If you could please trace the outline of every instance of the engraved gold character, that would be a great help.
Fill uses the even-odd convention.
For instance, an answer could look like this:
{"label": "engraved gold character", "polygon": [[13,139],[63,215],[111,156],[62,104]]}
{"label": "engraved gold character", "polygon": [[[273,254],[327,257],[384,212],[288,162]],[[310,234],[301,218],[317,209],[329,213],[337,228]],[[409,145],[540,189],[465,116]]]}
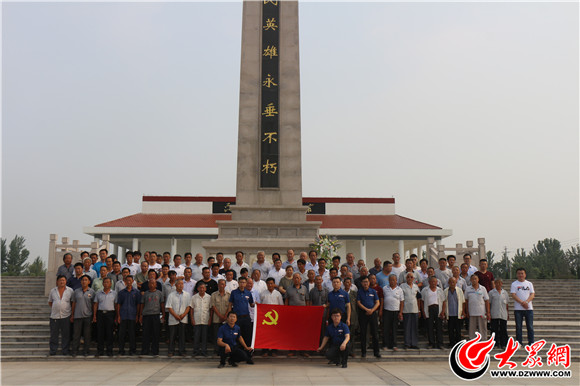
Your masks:
{"label": "engraved gold character", "polygon": [[262,165],[262,172],[265,172],[266,174],[270,173],[271,174],[276,174],[277,170],[277,163],[270,163],[269,158],[266,163]]}
{"label": "engraved gold character", "polygon": [[278,55],[276,46],[268,46],[262,51],[264,51],[263,56],[269,57],[271,59],[275,56],[277,57]]}
{"label": "engraved gold character", "polygon": [[263,140],[263,142],[268,141],[269,143],[276,142],[277,142],[277,138],[273,137],[279,133],[275,132],[266,132],[268,133],[264,133],[265,137]]}
{"label": "engraved gold character", "polygon": [[274,78],[269,74],[267,74],[267,76],[263,82],[262,81],[263,87],[271,88],[273,86],[278,86],[278,84],[274,82]]}
{"label": "engraved gold character", "polygon": [[273,117],[278,114],[275,107],[273,103],[269,103],[264,110],[265,111],[261,114],[264,115],[266,117]]}
{"label": "engraved gold character", "polygon": [[271,30],[275,31],[278,27],[278,26],[276,23],[276,19],[274,18],[269,18],[271,19],[266,19],[266,25],[262,26],[265,31],[272,29]]}

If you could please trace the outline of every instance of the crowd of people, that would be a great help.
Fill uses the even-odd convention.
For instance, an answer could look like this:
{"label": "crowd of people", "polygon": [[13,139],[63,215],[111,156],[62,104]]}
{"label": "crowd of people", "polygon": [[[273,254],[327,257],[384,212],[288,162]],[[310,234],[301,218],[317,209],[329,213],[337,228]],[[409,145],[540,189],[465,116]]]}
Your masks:
{"label": "crowd of people", "polygon": [[[97,341],[97,356],[113,356],[115,335],[118,345],[118,355],[137,355],[137,336],[142,337],[141,356],[158,356],[160,340],[167,340],[169,357],[186,355],[186,342],[193,341],[193,356],[208,356],[213,349],[220,357],[219,367],[244,361],[252,365],[255,354],[251,344],[256,303],[298,306],[324,306],[325,312],[320,328],[320,353],[325,349],[330,363],[346,367],[348,356],[354,357],[354,337],[359,338],[361,357],[366,357],[369,342],[375,357],[380,358],[380,350],[419,349],[419,333],[426,333],[430,349],[443,349],[443,324],[447,325],[449,348],[463,339],[463,330],[473,339],[477,331],[487,340],[488,326],[495,333],[496,347],[506,347],[510,297],[513,301],[517,341],[522,344],[522,324],[526,321],[528,344],[534,343],[532,301],[535,294],[523,268],[517,269],[517,280],[511,284],[510,293],[503,289],[503,281],[488,271],[486,259],[479,260],[479,269],[472,265],[470,253],[463,255],[463,263],[458,266],[454,255],[439,259],[437,268],[429,267],[428,261],[413,254],[402,263],[399,253],[392,254],[392,261],[375,258],[373,268],[367,268],[363,259],[357,260],[351,252],[343,263],[340,256],[333,257],[330,265],[314,251],[301,252],[297,258],[293,250],[288,250],[283,262],[280,253],[274,253],[270,264],[263,252],[257,252],[257,259],[250,268],[242,251],[235,252],[235,263],[221,252],[204,260],[202,253],[183,255],[166,253],[128,251],[123,264],[104,248],[98,253],[81,252],[81,261],[73,264],[73,254],[65,253],[57,274],[56,287],[49,293],[50,317],[50,355],[56,355],[61,340],[62,355],[89,355],[92,339]],[[261,356],[278,356],[277,349],[263,349]],[[399,335],[399,323],[403,326],[402,347]],[[300,352],[306,358],[314,352]],[[293,357],[297,352],[290,351],[286,354]]]}

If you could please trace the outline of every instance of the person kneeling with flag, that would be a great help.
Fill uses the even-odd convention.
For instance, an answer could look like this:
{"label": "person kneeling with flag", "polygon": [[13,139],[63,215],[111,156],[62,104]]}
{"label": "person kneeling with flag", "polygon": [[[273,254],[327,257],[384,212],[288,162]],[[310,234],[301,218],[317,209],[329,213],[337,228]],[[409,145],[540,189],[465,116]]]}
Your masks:
{"label": "person kneeling with flag", "polygon": [[246,361],[249,365],[254,363],[250,355],[252,348],[247,346],[243,338],[240,333],[240,327],[236,325],[237,315],[235,312],[230,312],[227,318],[227,323],[225,323],[219,328],[217,336],[217,344],[219,347],[220,363],[217,368],[223,368],[226,362],[226,358],[229,356],[228,363],[233,367],[237,367],[236,362]]}
{"label": "person kneeling with flag", "polygon": [[326,356],[329,360],[329,364],[334,363],[338,366],[342,363],[342,368],[347,368],[348,348],[350,337],[350,331],[347,325],[341,321],[342,314],[338,307],[332,310],[331,315],[332,323],[327,326],[326,333],[320,346],[317,350],[320,353],[329,340],[331,341],[330,345],[326,353]]}

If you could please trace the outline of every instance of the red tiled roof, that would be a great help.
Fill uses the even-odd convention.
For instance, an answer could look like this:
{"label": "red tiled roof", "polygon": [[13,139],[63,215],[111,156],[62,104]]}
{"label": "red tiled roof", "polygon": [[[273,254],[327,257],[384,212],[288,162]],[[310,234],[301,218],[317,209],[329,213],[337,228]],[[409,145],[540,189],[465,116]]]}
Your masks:
{"label": "red tiled roof", "polygon": [[[184,228],[212,228],[217,227],[216,220],[231,220],[231,214],[146,214],[140,213],[96,225],[96,227],[144,227],[167,228],[177,227]],[[348,228],[369,229],[440,229],[442,228],[397,215],[319,215],[313,214],[307,216],[307,220],[312,221],[321,221],[324,229]]]}

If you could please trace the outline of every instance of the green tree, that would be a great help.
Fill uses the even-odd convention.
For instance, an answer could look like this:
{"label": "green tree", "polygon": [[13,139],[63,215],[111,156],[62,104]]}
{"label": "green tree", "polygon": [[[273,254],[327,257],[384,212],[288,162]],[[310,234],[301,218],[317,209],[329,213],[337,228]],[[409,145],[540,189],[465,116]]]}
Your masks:
{"label": "green tree", "polygon": [[[523,249],[517,249],[513,259],[513,266],[514,270],[520,268],[524,268],[527,273],[527,278],[532,279],[538,278],[538,276],[540,271],[538,267],[534,266],[531,255],[529,254]],[[512,272],[512,275],[515,275],[515,272]]]}
{"label": "green tree", "polygon": [[29,276],[45,276],[46,274],[46,268],[44,262],[39,255],[37,257],[28,267],[25,271],[24,275]]}
{"label": "green tree", "polygon": [[565,254],[570,268],[571,273],[575,278],[580,279],[580,245],[576,245],[567,250]]}
{"label": "green tree", "polygon": [[1,259],[2,259],[1,268],[3,274],[10,276],[19,276],[27,267],[26,261],[29,256],[29,251],[24,247],[25,237],[16,235],[10,243],[8,251],[6,247],[6,240],[2,238],[1,241],[2,246],[1,250],[2,254]]}
{"label": "green tree", "polygon": [[547,279],[566,278],[571,276],[570,273],[569,264],[558,240],[549,238],[539,241],[533,248],[530,254],[532,258],[534,265],[539,268],[538,279]]}

